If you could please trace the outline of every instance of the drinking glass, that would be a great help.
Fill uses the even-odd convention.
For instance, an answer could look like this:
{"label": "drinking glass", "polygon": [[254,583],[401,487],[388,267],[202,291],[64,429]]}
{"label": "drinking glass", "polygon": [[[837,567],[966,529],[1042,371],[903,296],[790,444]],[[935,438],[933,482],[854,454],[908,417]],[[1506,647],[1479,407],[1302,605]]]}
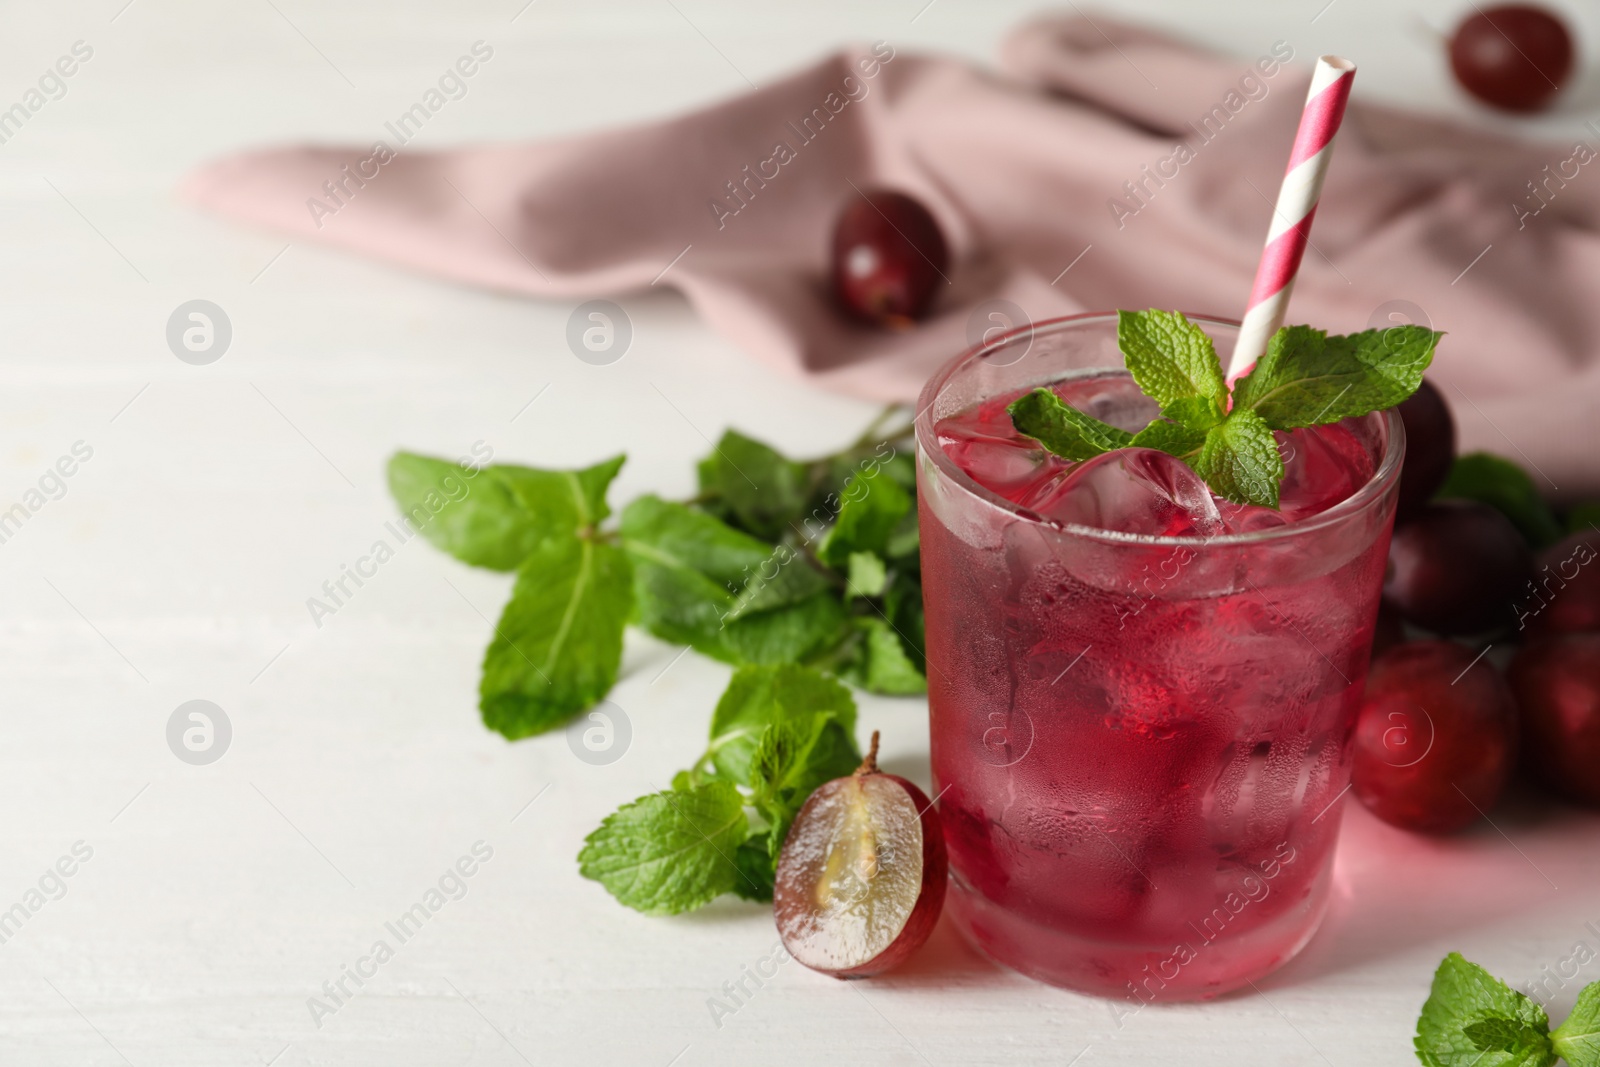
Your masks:
{"label": "drinking glass", "polygon": [[[1375,474],[1350,497],[1313,517],[1273,529],[1201,539],[1148,536],[1053,522],[988,490],[957,466],[938,440],[937,423],[984,402],[1071,377],[1122,371],[1114,314],[1088,314],[1047,321],[997,337],[949,362],[923,389],[916,428],[933,776],[950,853],[950,914],[969,939],[998,962],[1051,984],[1137,1001],[1208,998],[1251,982],[1291,959],[1311,938],[1326,909],[1357,713],[1375,624],[1404,446],[1403,427],[1393,410],[1347,420],[1343,425],[1368,452]],[[1226,357],[1238,324],[1191,315]]]}

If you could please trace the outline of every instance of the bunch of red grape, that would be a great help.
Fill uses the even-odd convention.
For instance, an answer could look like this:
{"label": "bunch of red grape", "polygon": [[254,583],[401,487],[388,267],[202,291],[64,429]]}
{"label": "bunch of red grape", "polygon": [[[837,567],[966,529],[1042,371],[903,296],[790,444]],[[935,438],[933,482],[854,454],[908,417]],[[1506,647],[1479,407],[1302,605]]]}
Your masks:
{"label": "bunch of red grape", "polygon": [[[1498,799],[1519,764],[1534,778],[1571,800],[1600,807],[1600,535],[1586,506],[1573,510],[1566,537],[1526,476],[1506,461],[1481,454],[1456,459],[1454,423],[1438,392],[1427,383],[1400,407],[1408,443],[1371,670],[1356,732],[1352,788],[1369,809],[1389,823],[1419,832],[1446,833],[1478,821]],[[1521,642],[1503,677],[1488,650],[1507,652]]]}

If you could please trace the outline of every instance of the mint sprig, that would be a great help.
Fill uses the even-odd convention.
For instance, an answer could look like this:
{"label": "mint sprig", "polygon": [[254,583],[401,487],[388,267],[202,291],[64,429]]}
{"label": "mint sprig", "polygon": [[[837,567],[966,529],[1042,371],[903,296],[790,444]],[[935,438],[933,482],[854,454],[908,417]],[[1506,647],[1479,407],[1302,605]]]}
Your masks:
{"label": "mint sprig", "polygon": [[819,672],[794,665],[747,667],[734,673],[712,716],[708,748],[691,773],[711,774],[742,784],[752,784],[752,766],[764,731],[771,726],[817,714],[827,714],[843,733],[853,738],[855,730],[856,706],[847,688]]}
{"label": "mint sprig", "polygon": [[1513,990],[1479,966],[1452,952],[1443,959],[1435,974],[1429,996],[1420,1013],[1414,1044],[1419,1060],[1428,1067],[1546,1067],[1556,1061],[1549,1034],[1549,1023],[1545,1010],[1522,993]]}
{"label": "mint sprig", "polygon": [[624,630],[629,625],[731,664],[811,664],[876,693],[903,694],[925,692],[915,475],[909,454],[909,426],[881,435],[876,426],[845,450],[810,461],[791,460],[760,441],[729,430],[698,467],[700,487],[694,499],[675,503],[650,494],[634,499],[614,521],[607,492],[625,462],[621,455],[584,469],[556,470],[501,464],[480,467],[403,452],[392,457],[388,471],[390,488],[406,524],[442,550],[471,565],[518,574],[511,597],[494,627],[480,680],[480,708],[486,725],[512,740],[555,729],[603,698],[618,678]]}
{"label": "mint sprig", "polygon": [[813,790],[824,782],[850,774],[862,759],[854,736],[856,705],[847,688],[816,670],[796,665],[744,667],[735,672],[713,716],[707,748],[693,766],[673,777],[672,789],[638,798],[607,817],[587,839],[579,857],[580,873],[604,886],[619,902],[647,914],[674,914],[700,907],[725,892],[754,900],[771,900],[778,856],[792,821]]}
{"label": "mint sprig", "polygon": [[1549,1067],[1561,1059],[1572,1067],[1600,1067],[1600,982],[1584,987],[1569,1018],[1552,1033],[1545,1009],[1523,994],[1512,989],[1478,965],[1453,952],[1442,961],[1434,977],[1430,994],[1420,1013],[1414,1043],[1418,1059],[1427,1067]]}
{"label": "mint sprig", "polygon": [[1592,1067],[1600,1063],[1600,983],[1591,983],[1580,992],[1573,1010],[1565,1021],[1552,1035],[1552,1044],[1556,1053],[1574,1067]]}
{"label": "mint sprig", "polygon": [[554,730],[603,698],[618,678],[625,627],[630,624],[738,667],[716,707],[703,755],[662,789],[621,806],[588,836],[579,856],[579,870],[627,906],[651,915],[679,914],[727,894],[770,901],[779,853],[794,818],[814,788],[859,766],[855,700],[842,680],[885,695],[926,691],[914,468],[907,452],[909,427],[883,436],[873,430],[842,452],[807,462],[788,459],[760,441],[729,431],[700,466],[700,492],[688,502],[638,496],[613,521],[607,495],[624,457],[577,470],[547,470],[502,464],[480,467],[401,452],[390,461],[389,484],[409,526],[464,563],[516,573],[516,582],[484,655],[479,705],[486,725],[512,740]]}
{"label": "mint sprig", "polygon": [[1420,384],[1440,334],[1421,326],[1401,326],[1333,337],[1306,325],[1284,326],[1269,341],[1266,351],[1249,374],[1237,382],[1233,392],[1234,405],[1255,409],[1274,429],[1284,430],[1324,424],[1394,406],[1411,395]]}
{"label": "mint sprig", "polygon": [[671,789],[642,797],[612,813],[587,839],[579,858],[581,874],[603,884],[618,900],[647,915],[671,915],[696,908],[735,888],[741,876],[732,856],[750,834],[744,799],[731,783],[709,780],[682,790]]}
{"label": "mint sprig", "polygon": [[1331,423],[1396,405],[1416,391],[1442,333],[1410,325],[1335,337],[1303,325],[1280,328],[1257,365],[1230,390],[1210,336],[1180,313],[1153,310],[1118,312],[1118,342],[1128,370],[1143,392],[1160,406],[1160,417],[1132,436],[1067,405],[1050,389],[1034,389],[1009,406],[1015,428],[1062,458],[1078,461],[1121,447],[1150,447],[1180,458],[1196,470],[1215,493],[1236,503],[1277,507],[1284,469],[1273,432]]}
{"label": "mint sprig", "polygon": [[517,575],[484,657],[478,701],[485,725],[512,740],[557,729],[603,698],[617,679],[628,624],[738,667],[716,708],[705,753],[663,789],[622,806],[589,835],[579,856],[580,871],[628,906],[650,915],[680,914],[730,892],[750,900],[771,900],[779,851],[798,811],[815,787],[858,767],[855,700],[841,680],[878,694],[926,692],[919,540],[909,425],[879,433],[891,407],[855,444],[810,462],[790,459],[760,441],[729,430],[698,466],[699,492],[686,502],[641,495],[612,520],[608,492],[624,456],[581,469],[551,470],[504,464],[481,466],[400,452],[389,461],[389,484],[406,526],[464,563]]}

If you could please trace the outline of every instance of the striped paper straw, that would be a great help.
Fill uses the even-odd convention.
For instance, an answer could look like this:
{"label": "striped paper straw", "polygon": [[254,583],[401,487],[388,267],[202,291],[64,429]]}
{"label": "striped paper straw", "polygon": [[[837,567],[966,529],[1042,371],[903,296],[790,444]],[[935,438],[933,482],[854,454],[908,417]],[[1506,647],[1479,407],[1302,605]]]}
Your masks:
{"label": "striped paper straw", "polygon": [[1229,378],[1234,380],[1246,373],[1263,354],[1272,335],[1283,325],[1286,309],[1304,253],[1333,146],[1348,101],[1356,65],[1338,56],[1322,55],[1316,64],[1304,109],[1278,197],[1249,302],[1230,363]]}

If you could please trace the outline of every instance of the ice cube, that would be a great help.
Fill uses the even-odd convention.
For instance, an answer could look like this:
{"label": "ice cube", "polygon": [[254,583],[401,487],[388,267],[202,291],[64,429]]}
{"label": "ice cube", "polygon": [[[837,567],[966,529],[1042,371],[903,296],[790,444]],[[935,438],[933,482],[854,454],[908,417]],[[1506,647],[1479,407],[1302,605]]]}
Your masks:
{"label": "ice cube", "polygon": [[1135,434],[1158,416],[1159,408],[1156,402],[1142,392],[1129,375],[1118,374],[1069,379],[1054,384],[1052,388],[1065,403],[1092,417]]}
{"label": "ice cube", "polygon": [[1259,505],[1238,504],[1225,500],[1219,500],[1218,505],[1221,518],[1227,532],[1231,534],[1259,532],[1288,525],[1289,520],[1281,510]]}
{"label": "ice cube", "polygon": [[936,428],[941,446],[959,467],[981,485],[1013,501],[1027,494],[1040,483],[1065,469],[1065,463],[1047,452],[1031,439],[1019,436],[1003,437],[947,419]]}
{"label": "ice cube", "polygon": [[1276,433],[1286,472],[1280,490],[1280,509],[1286,521],[1292,522],[1324,511],[1355,493],[1374,473],[1373,458],[1349,429],[1338,423]]}
{"label": "ice cube", "polygon": [[1280,488],[1280,508],[1218,501],[1225,531],[1231,534],[1260,532],[1288,525],[1326,510],[1353,494],[1372,476],[1372,458],[1352,433],[1342,425],[1334,424],[1275,433],[1286,473]]}
{"label": "ice cube", "polygon": [[1114,450],[1078,464],[1062,476],[1040,484],[1032,493],[1016,502],[1052,520],[1129,533],[1165,536],[1212,537],[1225,531],[1216,503],[1202,478],[1181,460],[1160,451],[1140,448]]}

